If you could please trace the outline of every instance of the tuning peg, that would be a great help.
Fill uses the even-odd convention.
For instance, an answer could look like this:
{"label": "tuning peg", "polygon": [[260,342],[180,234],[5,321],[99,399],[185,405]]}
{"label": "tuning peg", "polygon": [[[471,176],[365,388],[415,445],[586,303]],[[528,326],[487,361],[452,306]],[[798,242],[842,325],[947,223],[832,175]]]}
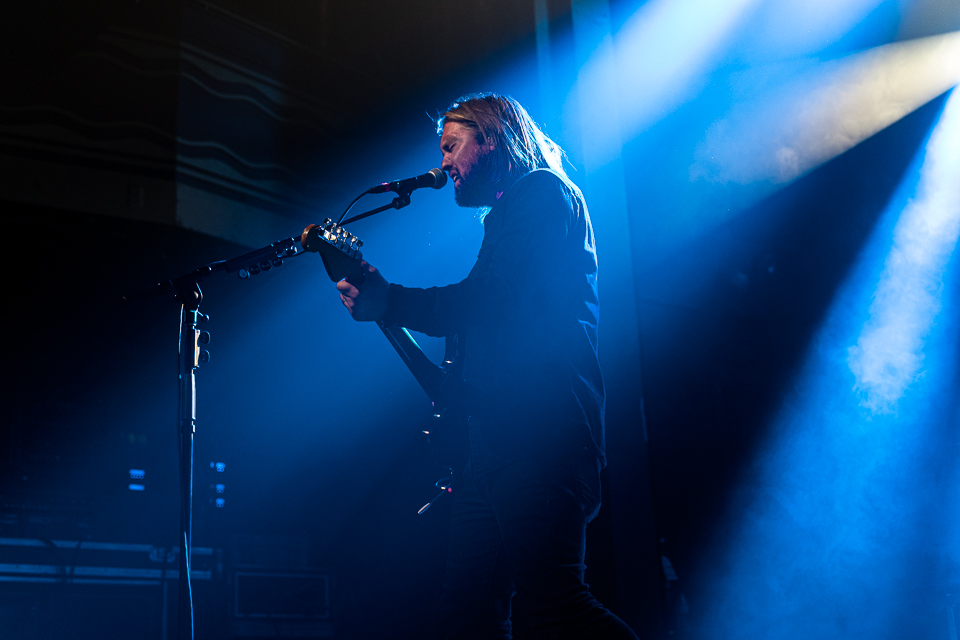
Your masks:
{"label": "tuning peg", "polygon": [[209,344],[210,340],[210,333],[207,331],[201,331],[198,336],[199,343],[204,344]]}

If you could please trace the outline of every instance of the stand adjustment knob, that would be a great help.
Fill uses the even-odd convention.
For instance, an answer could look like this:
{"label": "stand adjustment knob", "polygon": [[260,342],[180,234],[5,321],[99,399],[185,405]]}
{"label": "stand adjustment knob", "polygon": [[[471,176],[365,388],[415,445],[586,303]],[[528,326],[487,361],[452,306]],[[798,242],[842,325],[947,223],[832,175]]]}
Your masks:
{"label": "stand adjustment knob", "polygon": [[206,331],[201,331],[198,337],[198,341],[202,344],[209,344],[210,340],[210,333]]}
{"label": "stand adjustment knob", "polygon": [[210,359],[210,355],[209,351],[205,350],[202,350],[199,355],[199,358],[200,362],[205,363],[209,363]]}

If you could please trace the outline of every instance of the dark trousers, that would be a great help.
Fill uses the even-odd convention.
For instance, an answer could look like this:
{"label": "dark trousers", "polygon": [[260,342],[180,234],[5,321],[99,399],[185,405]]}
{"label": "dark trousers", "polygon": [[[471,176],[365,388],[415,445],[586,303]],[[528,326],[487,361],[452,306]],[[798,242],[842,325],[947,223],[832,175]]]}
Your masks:
{"label": "dark trousers", "polygon": [[583,446],[542,447],[535,455],[504,454],[504,449],[491,445],[475,421],[470,422],[470,460],[454,489],[449,548],[441,607],[442,622],[448,639],[511,639],[511,599],[515,593],[522,602],[526,621],[544,638],[573,638],[636,639],[636,635],[593,597],[584,581],[585,526],[596,516],[600,506],[600,464],[596,453]]}

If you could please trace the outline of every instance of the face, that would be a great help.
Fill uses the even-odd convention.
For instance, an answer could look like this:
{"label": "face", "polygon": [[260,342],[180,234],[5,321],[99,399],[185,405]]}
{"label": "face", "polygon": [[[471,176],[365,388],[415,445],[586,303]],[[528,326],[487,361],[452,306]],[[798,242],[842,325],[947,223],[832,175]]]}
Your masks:
{"label": "face", "polygon": [[454,185],[456,202],[459,206],[466,207],[492,206],[496,200],[496,193],[494,178],[496,171],[493,146],[477,143],[476,131],[458,122],[450,122],[444,125],[440,143],[442,158],[441,168],[448,174]]}

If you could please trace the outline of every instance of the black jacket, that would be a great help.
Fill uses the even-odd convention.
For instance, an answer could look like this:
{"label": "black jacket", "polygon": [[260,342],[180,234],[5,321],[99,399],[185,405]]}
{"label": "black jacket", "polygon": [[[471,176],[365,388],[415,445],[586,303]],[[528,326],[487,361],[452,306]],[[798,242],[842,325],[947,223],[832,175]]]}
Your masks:
{"label": "black jacket", "polygon": [[556,173],[541,168],[524,176],[505,192],[484,218],[484,237],[475,266],[464,281],[442,287],[417,289],[391,284],[388,310],[382,320],[389,326],[402,326],[433,336],[459,336],[464,348],[462,373],[464,382],[474,391],[469,411],[502,431],[501,436],[523,449],[573,440],[575,444],[594,448],[602,457],[604,450],[603,427],[604,388],[597,355],[598,294],[597,289],[597,262],[593,231],[585,202],[579,189]]}

